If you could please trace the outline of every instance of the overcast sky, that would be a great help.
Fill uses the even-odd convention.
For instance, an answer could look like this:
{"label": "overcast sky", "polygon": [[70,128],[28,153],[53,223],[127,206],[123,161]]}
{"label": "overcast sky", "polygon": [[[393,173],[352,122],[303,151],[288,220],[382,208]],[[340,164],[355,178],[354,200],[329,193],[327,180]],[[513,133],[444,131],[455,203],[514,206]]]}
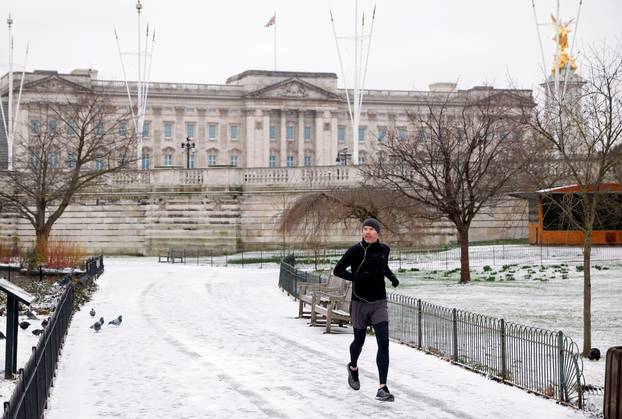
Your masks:
{"label": "overcast sky", "polygon": [[[507,87],[510,76],[518,88],[531,88],[543,78],[539,45],[530,0],[376,0],[377,12],[371,48],[366,87],[377,89],[409,89],[426,90],[431,82],[457,81],[460,89],[488,83],[498,87]],[[277,12],[277,70],[332,72],[341,73],[328,10],[333,9],[338,35],[352,35],[354,30],[354,0],[229,0],[223,1],[201,0],[143,0],[143,24],[148,21],[157,30],[151,77],[152,81],[224,84],[228,77],[249,69],[273,69],[273,28],[263,27],[273,14]],[[99,70],[99,78],[124,79],[112,28],[117,27],[123,51],[128,53],[137,51],[136,0],[5,0],[1,4],[0,60],[2,73],[6,72],[8,59],[6,18],[10,12],[14,18],[15,64],[23,64],[26,42],[30,42],[27,70],[51,69],[66,73],[76,68],[93,68]],[[580,15],[577,43],[579,57],[589,46],[605,42],[619,46],[622,41],[622,0],[585,0]],[[555,0],[535,0],[547,65],[551,62],[554,46],[550,14],[555,12]],[[561,16],[566,20],[576,17],[579,0],[561,0]],[[136,58],[127,55],[129,79],[136,79]],[[374,1],[359,0],[359,8],[371,14]],[[342,39],[344,55],[351,51]],[[345,57],[348,64],[353,60],[350,54]]]}

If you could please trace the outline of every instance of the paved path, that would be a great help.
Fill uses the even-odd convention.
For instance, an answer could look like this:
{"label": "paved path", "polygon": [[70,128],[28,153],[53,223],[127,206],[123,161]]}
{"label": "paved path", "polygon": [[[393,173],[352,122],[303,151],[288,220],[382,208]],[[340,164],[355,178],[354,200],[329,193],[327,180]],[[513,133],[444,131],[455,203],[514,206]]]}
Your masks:
{"label": "paved path", "polygon": [[[345,373],[350,336],[348,328],[341,334],[324,335],[320,329],[307,327],[305,320],[294,319],[298,306],[276,288],[278,272],[274,270],[219,268],[157,264],[153,259],[108,259],[105,274],[98,280],[100,287],[92,302],[75,315],[67,339],[46,415],[48,419],[117,417],[128,418],[238,418],[361,417],[372,416],[393,418],[540,418],[584,417],[581,413],[508,386],[501,385],[408,347],[392,343],[389,384],[396,397],[396,403],[381,403],[374,400],[377,376],[375,365],[375,339],[368,339],[360,361],[362,388],[356,393],[347,387]],[[87,313],[92,305],[107,321],[123,313],[123,324],[119,327],[107,326],[97,335],[88,328],[93,321]]]}

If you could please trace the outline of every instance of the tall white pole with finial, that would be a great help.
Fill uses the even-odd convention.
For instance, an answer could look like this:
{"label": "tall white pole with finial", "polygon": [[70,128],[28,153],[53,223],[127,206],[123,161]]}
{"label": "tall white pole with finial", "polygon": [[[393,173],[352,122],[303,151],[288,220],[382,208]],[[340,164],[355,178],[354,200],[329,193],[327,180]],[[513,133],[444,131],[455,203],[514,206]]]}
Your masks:
{"label": "tall white pole with finial", "polygon": [[[352,161],[354,165],[358,164],[359,158],[359,133],[360,117],[362,106],[366,76],[374,24],[376,7],[374,6],[369,32],[366,34],[365,16],[363,13],[360,23],[361,27],[359,32],[358,0],[355,0],[354,29],[354,37],[338,37],[336,32],[334,19],[331,10],[330,14],[342,76],[344,83],[346,98],[352,131]],[[354,65],[353,84],[352,88],[353,94],[351,99],[350,96],[339,43],[340,38],[352,40],[354,45]],[[365,41],[367,41],[367,54],[363,60],[363,54],[365,47]]]}
{"label": "tall white pole with finial", "polygon": [[[141,40],[141,12],[143,7],[141,0],[137,0],[136,6],[137,16],[137,70],[136,93],[136,110],[134,110],[134,102],[132,98],[131,90],[127,76],[123,59],[123,54],[121,51],[119,39],[116,28],[114,32],[121,63],[123,74],[125,80],[126,88],[132,120],[136,136],[140,141],[143,137],[143,130],[145,119],[146,109],[153,52],[155,41],[155,30],[153,31],[150,48],[149,44],[150,30],[147,23],[145,35],[145,42],[143,47]],[[140,155],[141,140],[137,151]],[[140,167],[140,160],[138,164]]]}
{"label": "tall white pole with finial", "polygon": [[15,112],[13,109],[13,92],[14,88],[13,61],[14,48],[12,30],[13,19],[10,14],[7,19],[8,29],[9,52],[8,75],[8,95],[7,114],[5,118],[4,104],[0,99],[0,111],[5,132],[5,136],[7,141],[7,170],[13,170],[13,149],[15,133],[15,126],[21,99],[21,94],[23,86],[28,53],[28,45],[26,48],[26,55],[22,72],[17,102],[15,108]]}

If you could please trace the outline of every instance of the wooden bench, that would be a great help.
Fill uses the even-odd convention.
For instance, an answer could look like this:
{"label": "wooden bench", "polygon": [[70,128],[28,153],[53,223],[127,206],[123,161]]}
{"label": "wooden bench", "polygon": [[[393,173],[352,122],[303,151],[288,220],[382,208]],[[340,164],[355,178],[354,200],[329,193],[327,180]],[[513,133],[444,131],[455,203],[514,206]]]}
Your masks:
{"label": "wooden bench", "polygon": [[350,315],[349,311],[351,299],[352,281],[343,281],[345,286],[341,291],[330,291],[319,289],[313,291],[314,296],[313,301],[314,303],[311,308],[311,325],[318,325],[318,315],[324,318],[326,325],[326,329],[325,333],[330,333],[332,324],[334,323],[341,327],[350,322]]}
{"label": "wooden bench", "polygon": [[327,282],[323,283],[303,282],[299,282],[298,285],[299,310],[298,317],[303,318],[310,317],[311,311],[305,312],[304,309],[305,305],[312,307],[316,303],[314,299],[316,295],[314,291],[322,290],[326,292],[339,292],[343,290],[345,286],[343,279],[331,274]]}

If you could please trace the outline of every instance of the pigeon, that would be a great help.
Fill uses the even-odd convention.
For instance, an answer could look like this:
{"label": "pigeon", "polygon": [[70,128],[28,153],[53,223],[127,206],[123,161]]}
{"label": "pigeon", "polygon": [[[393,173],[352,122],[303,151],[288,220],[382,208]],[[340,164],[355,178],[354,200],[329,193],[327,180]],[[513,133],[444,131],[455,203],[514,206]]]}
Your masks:
{"label": "pigeon", "polygon": [[122,316],[120,314],[117,318],[107,323],[112,325],[119,326],[121,324],[122,320]]}
{"label": "pigeon", "polygon": [[45,318],[41,323],[41,326],[45,328],[49,323],[49,316],[46,320]]}
{"label": "pigeon", "polygon": [[27,309],[26,313],[25,313],[28,318],[28,319],[33,320],[38,320],[38,319],[34,312],[29,309]]}
{"label": "pigeon", "polygon": [[94,317],[96,314],[95,310],[92,307],[89,313],[91,317]]}
{"label": "pigeon", "polygon": [[20,322],[19,325],[23,330],[27,329],[30,325],[30,324],[32,324],[27,321],[22,321],[24,322]]}
{"label": "pigeon", "polygon": [[94,323],[90,328],[95,330],[95,332],[98,332],[101,328],[104,323],[104,318],[102,317],[100,317],[100,320]]}
{"label": "pigeon", "polygon": [[36,336],[39,336],[43,331],[43,329],[36,329],[32,331],[32,334]]}

